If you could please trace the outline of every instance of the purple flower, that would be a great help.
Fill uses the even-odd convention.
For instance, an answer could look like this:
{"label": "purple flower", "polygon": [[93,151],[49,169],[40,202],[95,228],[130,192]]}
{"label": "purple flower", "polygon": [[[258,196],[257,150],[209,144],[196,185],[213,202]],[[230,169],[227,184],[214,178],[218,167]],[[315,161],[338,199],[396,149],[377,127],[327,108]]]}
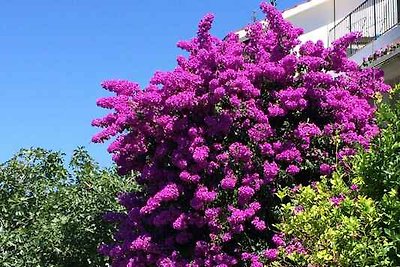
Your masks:
{"label": "purple flower", "polygon": [[197,162],[204,162],[208,157],[209,152],[209,148],[206,146],[199,146],[201,147],[196,147],[194,152],[193,155],[193,159]]}
{"label": "purple flower", "polygon": [[248,130],[248,134],[251,140],[258,142],[265,141],[267,138],[272,136],[273,134],[273,132],[270,125],[266,123],[258,123],[260,124],[256,124],[255,126]]}
{"label": "purple flower", "polygon": [[302,160],[301,153],[298,149],[294,147],[291,147],[284,150],[278,154],[276,155],[276,159],[280,161],[293,162],[301,162]]}
{"label": "purple flower", "polygon": [[330,165],[324,163],[320,165],[320,173],[323,175],[330,175],[332,171],[332,169]]}
{"label": "purple flower", "polygon": [[206,186],[201,185],[200,184],[195,192],[194,196],[190,203],[191,206],[195,209],[201,209],[204,205],[205,204],[214,201],[217,196],[217,193],[213,191],[208,189]]}
{"label": "purple flower", "polygon": [[283,239],[284,235],[283,237],[283,234],[274,234],[272,238],[273,243],[278,247],[286,246],[284,245],[286,244],[285,241]]}
{"label": "purple flower", "polygon": [[136,251],[141,250],[146,251],[150,248],[151,244],[151,237],[148,235],[138,236],[134,241],[133,240],[130,244],[129,249],[132,251]]}
{"label": "purple flower", "polygon": [[175,220],[172,225],[174,229],[179,230],[183,230],[187,228],[188,227],[187,222],[188,218],[186,214],[182,213],[175,219]]}
{"label": "purple flower", "polygon": [[236,226],[241,224],[245,222],[248,216],[248,213],[244,210],[242,210],[231,207],[230,210],[231,210],[231,214],[228,218],[228,222],[233,226]]}
{"label": "purple flower", "polygon": [[295,239],[291,241],[290,244],[285,247],[286,253],[289,254],[289,255],[294,253],[306,255],[307,253],[306,249],[304,247],[300,241],[299,243],[299,241]]}
{"label": "purple flower", "polygon": [[264,171],[264,176],[267,182],[269,183],[273,181],[278,174],[279,173],[279,169],[278,165],[274,162],[270,163],[271,162],[265,162],[263,167]]}
{"label": "purple flower", "polygon": [[286,111],[282,108],[277,105],[270,105],[268,108],[268,110],[269,116],[273,117],[277,117],[286,115]]}
{"label": "purple flower", "polygon": [[140,212],[143,214],[147,214],[158,208],[161,204],[162,202],[166,202],[177,199],[179,196],[179,190],[176,184],[171,184],[167,185],[153,196],[153,197],[149,198],[145,206],[141,208]]}
{"label": "purple flower", "polygon": [[230,233],[226,233],[224,234],[223,234],[221,238],[223,241],[224,242],[228,242],[232,239],[232,235]]}
{"label": "purple flower", "polygon": [[234,142],[229,148],[229,153],[235,160],[244,161],[248,161],[251,159],[252,155],[252,153],[250,149],[246,146],[238,142]]}
{"label": "purple flower", "polygon": [[295,207],[293,211],[294,214],[297,215],[304,211],[304,207],[300,205],[299,205]]}
{"label": "purple flower", "polygon": [[287,88],[289,89],[282,90],[278,92],[278,98],[286,110],[297,110],[295,109],[301,110],[307,107],[308,101],[304,98],[305,94],[308,90],[304,88]]}
{"label": "purple flower", "polygon": [[335,196],[330,198],[330,201],[332,205],[336,207],[340,206],[341,203],[345,200],[345,196],[343,195],[338,195],[340,196]]}
{"label": "purple flower", "polygon": [[252,225],[254,226],[256,230],[260,231],[264,231],[267,227],[265,221],[261,220],[259,217],[255,217],[252,221]]}
{"label": "purple flower", "polygon": [[277,260],[279,252],[277,249],[268,249],[266,250],[265,250],[264,254],[266,258],[270,261],[274,261]]}
{"label": "purple flower", "polygon": [[289,165],[286,170],[287,173],[291,175],[295,175],[299,173],[300,172],[300,168],[298,166],[294,165]]}
{"label": "purple flower", "polygon": [[243,205],[243,204],[248,202],[252,197],[255,193],[254,189],[249,186],[241,186],[238,190],[238,202]]}
{"label": "purple flower", "polygon": [[350,187],[351,190],[354,191],[359,191],[359,186],[356,184],[352,184]]}
{"label": "purple flower", "polygon": [[235,176],[231,170],[229,170],[226,175],[221,181],[221,188],[225,190],[230,190],[234,189],[237,181],[237,177]]}
{"label": "purple flower", "polygon": [[315,124],[309,123],[300,123],[294,133],[296,137],[304,142],[304,143],[309,144],[311,140],[313,137],[321,135],[321,131]]}
{"label": "purple flower", "polygon": [[266,155],[270,156],[274,155],[274,151],[272,145],[268,143],[264,143],[259,145],[262,155]]}
{"label": "purple flower", "polygon": [[195,183],[199,182],[201,178],[200,177],[199,175],[192,175],[188,172],[186,171],[182,171],[179,175],[179,177],[182,181],[187,182]]}

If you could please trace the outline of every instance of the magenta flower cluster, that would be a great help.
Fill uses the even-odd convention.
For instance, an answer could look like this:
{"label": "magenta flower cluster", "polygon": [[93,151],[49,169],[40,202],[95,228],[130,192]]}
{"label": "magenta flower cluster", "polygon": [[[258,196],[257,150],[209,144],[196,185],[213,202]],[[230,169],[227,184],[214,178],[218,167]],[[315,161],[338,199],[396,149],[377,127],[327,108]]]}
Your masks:
{"label": "magenta flower cluster", "polygon": [[[381,72],[370,68],[363,69],[346,57],[346,47],[358,37],[353,33],[333,43],[330,48],[325,48],[322,42],[300,44],[298,36],[303,32],[283,19],[279,11],[269,4],[262,4],[261,8],[269,24],[255,23],[247,27],[246,41],[240,41],[234,33],[221,40],[209,34],[214,16],[208,15],[200,22],[197,37],[189,41],[179,42],[177,46],[189,52],[187,57],[178,57],[176,68],[170,72],[157,72],[144,90],[130,81],[106,81],[101,86],[117,95],[98,100],[98,106],[114,110],[103,118],[94,120],[92,125],[105,128],[93,138],[93,142],[102,142],[116,136],[108,149],[122,174],[138,171],[142,192],[122,194],[118,199],[128,212],[108,217],[119,223],[119,230],[114,234],[115,244],[101,244],[100,252],[110,257],[114,266],[192,266],[224,267],[241,265],[262,266],[278,258],[279,236],[272,237],[274,194],[277,185],[309,183],[318,178],[320,174],[329,175],[335,168],[336,158],[351,155],[357,145],[368,147],[370,140],[379,132],[374,120],[373,94],[390,89],[383,82]],[[293,250],[301,250],[297,244],[290,244]]]}

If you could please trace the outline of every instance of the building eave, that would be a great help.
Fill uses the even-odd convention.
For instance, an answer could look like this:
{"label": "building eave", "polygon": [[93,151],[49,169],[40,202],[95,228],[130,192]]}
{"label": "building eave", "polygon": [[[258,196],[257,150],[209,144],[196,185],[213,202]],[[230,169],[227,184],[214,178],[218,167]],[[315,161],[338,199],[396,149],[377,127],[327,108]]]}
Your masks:
{"label": "building eave", "polygon": [[[327,2],[332,0],[305,0],[307,1],[298,4],[290,8],[283,11],[282,10],[282,14],[283,18],[287,19],[307,10],[315,7],[326,2]],[[238,35],[240,40],[245,40],[246,38],[246,27],[234,32]],[[267,22],[264,20],[259,21],[263,24]]]}
{"label": "building eave", "polygon": [[307,10],[324,3],[327,2],[332,1],[330,0],[308,0],[308,1],[301,3],[295,6],[290,8],[283,11],[282,14],[285,19],[296,15]]}

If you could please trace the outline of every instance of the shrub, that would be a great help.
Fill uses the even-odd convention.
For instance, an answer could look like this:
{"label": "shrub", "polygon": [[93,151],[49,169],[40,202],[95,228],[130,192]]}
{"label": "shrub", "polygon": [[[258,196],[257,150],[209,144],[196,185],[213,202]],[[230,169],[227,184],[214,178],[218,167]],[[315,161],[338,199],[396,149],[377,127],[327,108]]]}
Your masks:
{"label": "shrub", "polygon": [[293,183],[308,183],[335,169],[339,158],[353,154],[357,145],[368,147],[370,140],[379,132],[374,120],[375,108],[369,103],[374,94],[389,89],[382,81],[382,73],[373,69],[362,69],[354,62],[347,59],[345,49],[358,35],[351,34],[333,43],[332,48],[324,48],[323,42],[308,42],[300,46],[298,52],[294,49],[299,43],[298,36],[303,32],[284,20],[279,12],[269,4],[262,4],[261,8],[267,17],[268,26],[258,23],[249,25],[245,42],[240,42],[237,35],[229,34],[223,41],[209,34],[214,17],[208,14],[200,23],[197,37],[187,42],[179,42],[178,46],[189,53],[188,57],[178,57],[178,66],[171,72],[157,72],[151,80],[149,86],[142,90],[137,84],[127,81],[108,81],[103,83],[104,88],[117,94],[112,97],[99,99],[97,105],[115,110],[105,117],[93,121],[93,125],[106,128],[93,138],[94,143],[117,137],[108,148],[121,173],[139,171],[138,183],[143,187],[142,193],[132,194],[123,201],[127,213],[115,213],[115,220],[120,226],[115,243],[101,245],[100,252],[111,257],[114,266],[229,266],[246,263],[256,266],[274,259],[275,247],[270,226],[274,222],[275,192],[277,187]]}
{"label": "shrub", "polygon": [[378,115],[378,120],[382,128],[382,132],[379,138],[374,141],[369,151],[361,151],[354,160],[354,165],[353,176],[361,178],[363,182],[362,191],[376,201],[380,212],[382,215],[382,226],[384,233],[392,243],[391,251],[389,255],[392,260],[396,262],[396,266],[400,265],[400,110],[399,87],[398,85],[388,99],[380,104]]}
{"label": "shrub", "polygon": [[391,245],[389,240],[382,234],[380,223],[383,218],[374,200],[358,192],[360,188],[355,184],[349,187],[345,182],[342,175],[335,172],[329,183],[326,179],[311,186],[300,187],[282,190],[279,194],[281,198],[292,198],[289,203],[282,205],[282,222],[277,224],[285,243],[280,249],[281,258],[278,262],[283,266],[395,266],[388,256]]}
{"label": "shrub", "polygon": [[107,239],[111,241],[112,226],[102,220],[102,214],[107,210],[114,210],[118,208],[115,198],[118,192],[136,189],[132,182],[118,176],[114,170],[100,169],[97,165],[82,148],[75,150],[71,161],[70,168],[65,168],[62,154],[37,148],[22,150],[8,161],[0,166],[0,265],[5,267],[30,266],[105,266],[105,259],[97,254],[97,248],[101,240]]}

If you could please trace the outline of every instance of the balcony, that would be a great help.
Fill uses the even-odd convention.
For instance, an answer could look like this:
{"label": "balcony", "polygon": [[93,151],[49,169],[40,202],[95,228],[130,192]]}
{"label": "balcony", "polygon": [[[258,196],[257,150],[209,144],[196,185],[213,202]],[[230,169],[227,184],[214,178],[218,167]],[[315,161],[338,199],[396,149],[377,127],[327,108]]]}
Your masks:
{"label": "balcony", "polygon": [[341,37],[350,32],[362,32],[362,38],[355,43],[354,43],[349,47],[348,52],[349,56],[352,56],[369,44],[373,42],[394,28],[399,24],[400,14],[400,0],[367,0],[360,5],[341,20],[329,31],[328,37],[329,43]]}

